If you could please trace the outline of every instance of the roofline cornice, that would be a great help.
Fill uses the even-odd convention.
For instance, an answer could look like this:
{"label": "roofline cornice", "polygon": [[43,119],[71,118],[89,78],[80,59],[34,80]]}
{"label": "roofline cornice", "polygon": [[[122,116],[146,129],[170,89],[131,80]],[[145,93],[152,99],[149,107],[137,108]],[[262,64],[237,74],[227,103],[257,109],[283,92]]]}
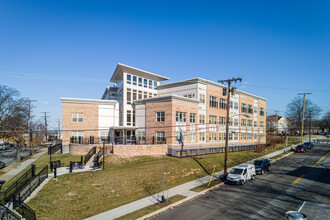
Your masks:
{"label": "roofline cornice", "polygon": [[114,100],[108,100],[92,99],[88,99],[74,98],[60,97],[61,102],[64,103],[69,103],[86,104],[97,104],[114,105],[118,103],[118,102]]}

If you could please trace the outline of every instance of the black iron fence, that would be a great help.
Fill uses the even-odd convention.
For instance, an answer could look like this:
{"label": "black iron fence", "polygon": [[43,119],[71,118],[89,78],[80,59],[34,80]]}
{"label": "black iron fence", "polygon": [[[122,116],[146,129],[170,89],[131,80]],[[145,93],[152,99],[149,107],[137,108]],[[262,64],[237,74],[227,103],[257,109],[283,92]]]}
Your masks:
{"label": "black iron fence", "polygon": [[21,214],[24,219],[29,220],[36,220],[36,216],[35,211],[22,201],[16,201],[16,204],[14,205],[17,205],[16,211]]}
{"label": "black iron fence", "polygon": [[17,201],[24,201],[42,182],[48,178],[48,165],[46,165],[38,174],[33,176],[14,196],[15,197],[14,200]]}
{"label": "black iron fence", "polygon": [[1,220],[20,220],[21,218],[15,213],[11,210],[5,206],[1,204],[0,205],[0,214]]}
{"label": "black iron fence", "polygon": [[55,152],[61,151],[62,154],[62,143],[58,143],[60,144],[51,145],[53,146],[48,147],[48,155],[53,154],[57,153]]}
{"label": "black iron fence", "polygon": [[86,164],[95,153],[96,155],[96,147],[94,147],[85,155],[84,164],[85,166]]}
{"label": "black iron fence", "polygon": [[5,204],[13,198],[14,194],[16,194],[24,185],[30,181],[33,177],[35,173],[35,166],[31,166],[31,168],[27,171],[18,179],[9,186],[5,191],[1,192],[0,199],[1,203],[4,204]]}

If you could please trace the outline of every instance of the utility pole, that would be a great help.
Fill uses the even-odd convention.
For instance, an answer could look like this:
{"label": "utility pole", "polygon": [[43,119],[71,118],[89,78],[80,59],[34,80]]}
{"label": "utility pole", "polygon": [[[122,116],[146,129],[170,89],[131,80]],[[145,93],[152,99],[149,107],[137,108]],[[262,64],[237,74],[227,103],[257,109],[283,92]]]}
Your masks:
{"label": "utility pole", "polygon": [[58,119],[58,142],[60,139],[60,131],[61,133],[60,125],[61,121],[60,123],[60,119]]}
{"label": "utility pole", "polygon": [[48,139],[47,136],[48,138],[47,129],[47,117],[50,117],[46,115],[48,114],[46,113],[50,113],[48,112],[42,112],[44,113],[45,127],[45,141],[46,143]]}
{"label": "utility pole", "polygon": [[313,111],[310,110],[309,113],[309,142],[311,142],[311,115]]}
{"label": "utility pole", "polygon": [[236,90],[236,88],[235,87],[231,88],[231,83],[232,81],[236,82],[238,81],[242,81],[242,78],[231,78],[233,79],[223,80],[221,80],[217,81],[222,83],[222,84],[226,82],[228,83],[227,92],[226,91],[227,96],[227,100],[226,111],[227,111],[226,118],[226,134],[225,149],[225,153],[224,170],[224,177],[228,176],[227,175],[228,161],[228,151],[229,133],[229,115],[230,97],[230,93],[233,92],[233,96]]}
{"label": "utility pole", "polygon": [[29,108],[28,123],[28,139],[29,153],[31,156],[34,152],[34,148],[32,152],[31,150],[31,102],[36,102],[36,100],[29,100],[31,99],[28,100],[29,104]]}
{"label": "utility pole", "polygon": [[301,144],[303,144],[303,136],[304,124],[304,120],[305,106],[305,100],[306,94],[312,94],[310,93],[299,93],[296,95],[304,95],[303,104],[302,120],[301,135]]}

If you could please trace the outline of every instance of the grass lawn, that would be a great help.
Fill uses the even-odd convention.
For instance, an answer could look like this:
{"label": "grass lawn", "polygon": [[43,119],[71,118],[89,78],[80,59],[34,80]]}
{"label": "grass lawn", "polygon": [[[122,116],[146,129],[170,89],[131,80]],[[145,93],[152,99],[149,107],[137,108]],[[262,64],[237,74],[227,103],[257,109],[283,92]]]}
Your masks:
{"label": "grass lawn", "polygon": [[185,196],[180,195],[176,195],[174,196],[169,198],[166,203],[162,204],[160,203],[149,206],[131,213],[116,219],[117,220],[127,220],[136,219],[142,217],[159,209],[167,206],[171,204],[186,198]]}
{"label": "grass lawn", "polygon": [[[106,156],[105,161],[105,170],[93,172],[75,173],[61,176],[56,180],[53,179],[37,194],[38,195],[27,204],[36,211],[37,219],[83,219],[154,194],[161,191],[196,179],[207,175],[212,172],[214,167],[216,172],[223,170],[224,158],[224,154],[212,154],[200,156],[183,158],[177,158],[165,156],[149,156],[121,157],[113,155]],[[241,163],[261,156],[266,153],[270,153],[284,147],[284,144],[277,147],[264,153],[257,153],[250,151],[229,153],[229,167],[236,165]]]}

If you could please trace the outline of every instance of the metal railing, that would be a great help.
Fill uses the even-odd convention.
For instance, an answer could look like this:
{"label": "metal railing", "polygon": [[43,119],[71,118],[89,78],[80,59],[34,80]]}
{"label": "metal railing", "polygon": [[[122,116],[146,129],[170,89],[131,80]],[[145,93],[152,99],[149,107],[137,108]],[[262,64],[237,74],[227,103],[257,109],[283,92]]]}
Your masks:
{"label": "metal railing", "polygon": [[90,159],[96,152],[96,147],[94,147],[85,155],[84,164],[85,166],[86,164]]}
{"label": "metal railing", "polygon": [[61,150],[62,153],[62,143],[58,143],[60,144],[56,144],[54,145],[49,147],[48,150],[48,156],[50,154],[54,154],[60,150]]}
{"label": "metal railing", "polygon": [[5,206],[1,204],[0,205],[0,214],[1,220],[20,220],[21,218],[15,213],[11,210]]}
{"label": "metal railing", "polygon": [[103,153],[103,149],[102,146],[96,154],[94,158],[94,161],[92,162],[98,162],[101,157],[102,157]]}
{"label": "metal railing", "polygon": [[30,196],[35,189],[45,180],[48,178],[48,165],[46,165],[38,174],[34,176],[13,196],[15,197],[14,200],[23,201],[29,196]]}
{"label": "metal railing", "polygon": [[18,192],[21,188],[33,178],[34,168],[32,167],[27,171],[18,179],[8,187],[5,191],[1,192],[0,199],[0,201],[3,203],[1,204],[5,204],[13,198],[14,194]]}
{"label": "metal railing", "polygon": [[17,212],[21,214],[24,219],[29,220],[36,220],[36,216],[35,211],[22,201],[18,201],[17,200],[16,205],[18,205],[18,207],[16,209]]}

